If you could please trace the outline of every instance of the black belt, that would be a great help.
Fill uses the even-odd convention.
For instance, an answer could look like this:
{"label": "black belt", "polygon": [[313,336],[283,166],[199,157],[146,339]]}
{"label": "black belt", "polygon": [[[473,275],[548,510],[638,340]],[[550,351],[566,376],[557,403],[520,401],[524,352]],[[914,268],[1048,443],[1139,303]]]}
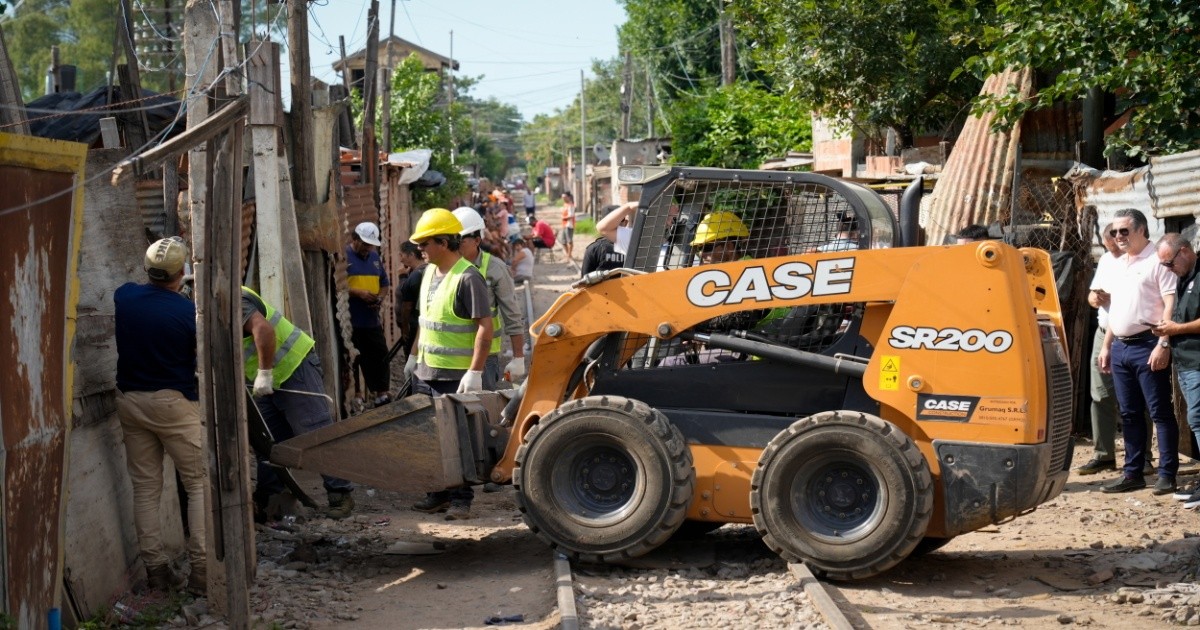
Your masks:
{"label": "black belt", "polygon": [[1156,336],[1149,330],[1144,330],[1144,331],[1128,336],[1118,336],[1119,340],[1127,344],[1135,342],[1145,341],[1153,338]]}

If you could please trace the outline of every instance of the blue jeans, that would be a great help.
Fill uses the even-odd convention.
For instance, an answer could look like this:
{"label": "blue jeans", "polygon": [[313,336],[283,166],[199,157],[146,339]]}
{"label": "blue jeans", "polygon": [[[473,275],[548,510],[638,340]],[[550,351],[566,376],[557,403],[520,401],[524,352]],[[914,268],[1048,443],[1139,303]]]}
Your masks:
{"label": "blue jeans", "polygon": [[1200,444],[1200,370],[1179,370],[1177,374],[1179,384],[1185,400],[1188,425]]}
{"label": "blue jeans", "polygon": [[[316,352],[310,352],[293,373],[272,395],[253,399],[276,443],[333,424],[331,404],[325,397],[321,365]],[[264,460],[260,459],[257,468],[257,483],[256,494],[266,496],[284,491],[284,486],[275,473],[273,467]],[[355,486],[347,480],[322,474],[326,492],[351,492]]]}
{"label": "blue jeans", "polygon": [[1159,457],[1158,476],[1174,479],[1178,469],[1178,431],[1172,401],[1171,370],[1167,369],[1152,371],[1148,363],[1150,355],[1157,343],[1157,338],[1150,336],[1145,339],[1127,343],[1118,339],[1113,342],[1110,358],[1114,387],[1120,411],[1125,448],[1124,476],[1132,478],[1142,478],[1149,435],[1142,416],[1147,410],[1157,430]]}

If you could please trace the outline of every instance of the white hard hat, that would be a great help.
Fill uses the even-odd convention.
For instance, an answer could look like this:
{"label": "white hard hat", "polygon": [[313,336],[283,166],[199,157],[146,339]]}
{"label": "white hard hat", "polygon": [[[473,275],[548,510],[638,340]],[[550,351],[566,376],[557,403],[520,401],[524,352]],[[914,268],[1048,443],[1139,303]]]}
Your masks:
{"label": "white hard hat", "polygon": [[150,245],[145,254],[144,267],[151,279],[159,281],[168,281],[175,277],[183,268],[188,252],[183,240],[178,235],[161,239]]}
{"label": "white hard hat", "polygon": [[355,232],[362,241],[370,245],[381,246],[380,233],[379,228],[373,223],[369,222],[362,222],[355,227]]}
{"label": "white hard hat", "polygon": [[459,220],[462,224],[463,228],[460,234],[465,236],[476,233],[481,233],[485,228],[485,224],[481,215],[471,207],[462,206],[454,210],[453,213]]}

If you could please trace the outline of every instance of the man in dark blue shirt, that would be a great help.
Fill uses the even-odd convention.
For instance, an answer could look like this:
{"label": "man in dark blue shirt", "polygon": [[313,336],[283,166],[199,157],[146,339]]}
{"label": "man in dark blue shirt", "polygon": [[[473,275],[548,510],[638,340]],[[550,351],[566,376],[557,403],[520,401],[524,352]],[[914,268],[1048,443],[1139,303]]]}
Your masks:
{"label": "man in dark blue shirt", "polygon": [[205,541],[206,515],[205,490],[208,480],[203,426],[199,411],[196,372],[196,329],[194,304],[177,292],[182,287],[187,248],[177,236],[156,241],[146,252],[144,266],[149,280],[147,284],[126,283],[114,292],[117,363],[117,412],[122,427],[128,468],[133,488],[134,518],[141,556],[146,566],[151,588],[166,590],[183,586],[183,578],[171,568],[162,546],[160,504],[163,487],[163,453],[170,454],[188,495],[189,538],[187,548],[192,570],[186,588],[199,595],[206,590],[206,560]]}
{"label": "man in dark blue shirt", "polygon": [[357,364],[362,370],[370,396],[367,400],[377,406],[390,401],[390,371],[387,359],[388,349],[380,316],[380,308],[391,284],[377,249],[381,243],[378,226],[369,222],[364,222],[357,225],[352,241],[346,250],[349,297],[349,306],[352,328],[352,341],[359,354]]}

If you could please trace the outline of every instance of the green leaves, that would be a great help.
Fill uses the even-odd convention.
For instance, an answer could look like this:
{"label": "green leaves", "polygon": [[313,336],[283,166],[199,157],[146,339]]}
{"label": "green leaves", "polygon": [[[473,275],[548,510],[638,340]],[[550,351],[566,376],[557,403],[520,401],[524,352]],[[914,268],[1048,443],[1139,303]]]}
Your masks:
{"label": "green leaves", "polygon": [[1129,122],[1108,137],[1108,153],[1119,151],[1135,157],[1183,151],[1200,146],[1200,87],[1194,79],[1200,63],[1200,3],[1171,0],[1054,0],[1041,3],[1006,0],[997,3],[997,10],[1004,20],[1004,28],[986,31],[984,41],[989,49],[972,64],[979,76],[1018,66],[1030,66],[1052,74],[1053,81],[1040,89],[1037,99],[1025,101],[1012,94],[979,102],[977,111],[995,111],[1003,124],[1010,124],[1028,111],[1081,97],[1095,87],[1116,96],[1115,115],[1130,111]]}
{"label": "green leaves", "polygon": [[785,155],[789,151],[805,151],[811,149],[811,115],[807,107],[786,95],[774,94],[758,84],[745,82],[713,89],[678,102],[672,114],[674,161],[682,164],[728,168],[755,168],[767,158]]}

